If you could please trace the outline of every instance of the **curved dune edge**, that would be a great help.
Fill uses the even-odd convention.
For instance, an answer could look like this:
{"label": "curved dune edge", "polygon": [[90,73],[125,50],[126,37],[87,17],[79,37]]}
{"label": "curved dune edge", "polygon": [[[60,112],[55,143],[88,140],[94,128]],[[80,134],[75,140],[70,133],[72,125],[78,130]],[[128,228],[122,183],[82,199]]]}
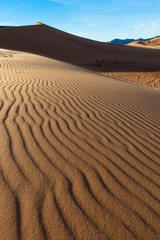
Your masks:
{"label": "curved dune edge", "polygon": [[40,26],[44,25],[44,24],[40,22],[37,22],[33,25],[40,25]]}
{"label": "curved dune edge", "polygon": [[30,54],[10,51],[1,51],[0,60],[0,165],[0,239],[79,239],[83,240],[110,239],[160,239],[160,184],[159,180],[160,174],[160,145],[159,141],[160,135],[160,92],[150,88],[145,88],[125,82],[110,79],[74,66],[46,58]]}
{"label": "curved dune edge", "polygon": [[0,29],[0,47],[3,48],[32,53],[58,60],[88,69],[90,69],[108,76],[112,76],[119,79],[132,82],[139,84],[156,88],[160,88],[160,68],[159,64],[160,58],[160,49],[155,49],[124,45],[100,42],[87,39],[70,34],[44,24],[38,21],[36,24],[28,26],[24,26],[5,28]]}
{"label": "curved dune edge", "polygon": [[155,49],[160,50],[160,45],[144,45],[136,41],[137,42],[134,42],[127,44],[129,46],[142,48]]}

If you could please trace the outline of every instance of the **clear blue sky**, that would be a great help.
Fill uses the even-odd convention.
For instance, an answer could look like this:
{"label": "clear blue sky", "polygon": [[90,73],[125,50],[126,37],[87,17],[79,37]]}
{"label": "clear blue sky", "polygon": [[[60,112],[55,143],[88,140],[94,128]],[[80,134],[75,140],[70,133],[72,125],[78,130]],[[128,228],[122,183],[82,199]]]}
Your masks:
{"label": "clear blue sky", "polygon": [[42,22],[51,26],[70,33],[84,37],[101,41],[108,41],[114,38],[136,38],[143,37],[145,38],[160,35],[160,0],[0,0],[0,25],[31,25],[38,21]]}

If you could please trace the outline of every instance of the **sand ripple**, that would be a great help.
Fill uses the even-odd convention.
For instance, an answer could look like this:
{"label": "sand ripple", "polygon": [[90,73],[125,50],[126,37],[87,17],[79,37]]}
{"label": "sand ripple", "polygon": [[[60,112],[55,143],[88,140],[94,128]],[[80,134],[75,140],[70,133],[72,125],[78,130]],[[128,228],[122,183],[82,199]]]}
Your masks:
{"label": "sand ripple", "polygon": [[0,239],[4,240],[9,239],[57,239],[78,239],[82,240],[125,239],[159,239],[160,229],[160,135],[160,92],[153,89],[142,87],[101,76],[64,63],[33,55],[24,53],[17,54],[0,52],[0,203]]}

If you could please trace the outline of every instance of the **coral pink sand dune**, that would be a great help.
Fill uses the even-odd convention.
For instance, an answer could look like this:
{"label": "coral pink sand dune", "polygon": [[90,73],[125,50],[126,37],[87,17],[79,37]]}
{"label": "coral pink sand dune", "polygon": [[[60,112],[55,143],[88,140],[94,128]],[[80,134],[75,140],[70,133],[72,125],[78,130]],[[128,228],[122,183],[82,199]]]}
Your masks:
{"label": "coral pink sand dune", "polygon": [[75,239],[82,240],[125,239],[129,240],[133,239],[160,240],[160,124],[160,91],[135,85],[96,74],[78,67],[47,58],[32,54],[0,49],[0,56],[0,240],[38,240],[49,239],[62,240]]}

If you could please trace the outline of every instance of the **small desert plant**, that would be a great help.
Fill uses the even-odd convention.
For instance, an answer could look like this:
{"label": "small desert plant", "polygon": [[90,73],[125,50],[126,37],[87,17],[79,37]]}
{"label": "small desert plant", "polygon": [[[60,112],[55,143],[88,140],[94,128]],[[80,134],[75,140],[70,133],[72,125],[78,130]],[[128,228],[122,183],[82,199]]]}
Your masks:
{"label": "small desert plant", "polygon": [[98,67],[102,67],[103,63],[104,62],[98,59],[96,61]]}
{"label": "small desert plant", "polygon": [[135,60],[134,62],[133,60],[132,64],[136,64]]}
{"label": "small desert plant", "polygon": [[119,61],[117,59],[113,61],[115,64],[119,64]]}
{"label": "small desert plant", "polygon": [[98,67],[102,67],[102,63],[100,61],[98,64]]}

